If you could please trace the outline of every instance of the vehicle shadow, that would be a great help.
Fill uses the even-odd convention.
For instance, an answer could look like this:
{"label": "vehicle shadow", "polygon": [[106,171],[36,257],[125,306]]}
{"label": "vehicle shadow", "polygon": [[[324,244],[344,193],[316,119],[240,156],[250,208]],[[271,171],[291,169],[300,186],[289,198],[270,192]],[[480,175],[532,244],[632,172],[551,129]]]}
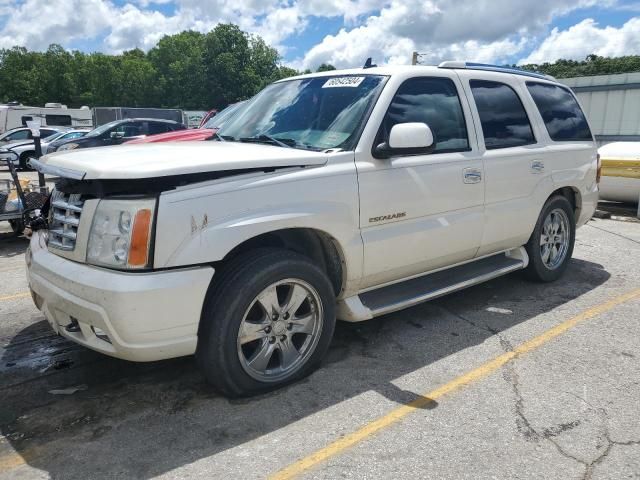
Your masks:
{"label": "vehicle shadow", "polygon": [[[551,284],[532,284],[515,274],[400,312],[359,324],[339,323],[327,359],[318,371],[294,385],[255,398],[232,400],[220,396],[207,385],[190,358],[143,364],[136,364],[109,358],[79,347],[50,333],[45,321],[40,321],[24,329],[5,347],[0,368],[0,395],[3,399],[0,417],[0,431],[13,448],[30,466],[46,472],[53,478],[150,478],[244,444],[366,392],[373,392],[399,403],[418,399],[422,408],[437,408],[436,402],[420,398],[420,394],[438,386],[425,384],[416,392],[403,390],[394,384],[396,379],[483,342],[493,336],[575,299],[604,283],[610,276],[601,265],[574,258],[562,281]],[[75,386],[82,388],[73,395],[52,395],[49,390]],[[489,306],[504,309],[501,314],[487,311]]]}
{"label": "vehicle shadow", "polygon": [[19,236],[17,235],[9,229],[5,231],[0,230],[0,258],[10,258],[23,254],[28,246],[30,241],[23,236]]}

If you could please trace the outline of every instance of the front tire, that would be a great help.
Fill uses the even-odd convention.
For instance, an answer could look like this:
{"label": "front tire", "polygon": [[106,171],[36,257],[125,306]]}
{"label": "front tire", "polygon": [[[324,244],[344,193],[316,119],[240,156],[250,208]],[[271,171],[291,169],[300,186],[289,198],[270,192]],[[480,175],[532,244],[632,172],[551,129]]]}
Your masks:
{"label": "front tire", "polygon": [[21,219],[16,219],[12,220],[9,220],[10,225],[14,234],[18,236],[22,234],[24,230],[25,226],[24,221]]}
{"label": "front tire", "polygon": [[234,397],[256,394],[277,388],[300,379],[312,372],[319,365],[329,346],[335,326],[335,296],[331,283],[324,272],[305,256],[290,251],[265,249],[254,251],[236,258],[224,267],[208,292],[201,320],[196,357],[198,364],[209,382],[226,395]]}
{"label": "front tire", "polygon": [[563,196],[554,196],[547,201],[541,212],[531,237],[525,247],[529,257],[529,264],[525,271],[526,276],[533,281],[548,282],[554,281],[561,277],[566,269],[573,252],[575,240],[575,216],[571,203]]}
{"label": "front tire", "polygon": [[30,171],[32,168],[30,162],[30,158],[35,158],[35,152],[29,151],[30,152],[25,152],[20,155],[19,162],[19,166],[21,170],[26,171]]}

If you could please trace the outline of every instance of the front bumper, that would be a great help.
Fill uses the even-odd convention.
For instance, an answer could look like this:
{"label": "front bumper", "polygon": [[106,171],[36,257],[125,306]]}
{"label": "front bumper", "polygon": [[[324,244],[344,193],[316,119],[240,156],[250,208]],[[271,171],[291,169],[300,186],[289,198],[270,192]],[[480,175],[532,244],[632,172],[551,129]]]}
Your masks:
{"label": "front bumper", "polygon": [[196,348],[198,326],[206,293],[215,270],[208,266],[158,272],[140,273],[120,272],[77,263],[58,256],[48,251],[43,231],[38,231],[33,234],[27,256],[27,277],[37,307],[42,311],[54,330],[61,335],[87,347],[111,356],[133,361],[152,361],[193,354]]}
{"label": "front bumper", "polygon": [[9,159],[16,167],[19,166],[19,158],[17,155],[13,154],[4,154],[0,153],[0,166],[6,166],[6,161]]}

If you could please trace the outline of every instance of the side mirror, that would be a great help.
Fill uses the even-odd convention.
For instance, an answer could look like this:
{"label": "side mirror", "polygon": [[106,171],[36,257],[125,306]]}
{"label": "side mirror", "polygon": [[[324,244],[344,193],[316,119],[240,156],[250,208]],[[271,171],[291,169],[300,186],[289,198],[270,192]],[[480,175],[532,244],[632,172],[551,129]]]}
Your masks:
{"label": "side mirror", "polygon": [[390,131],[388,142],[381,143],[374,148],[374,158],[389,158],[394,155],[413,155],[428,154],[432,152],[435,147],[435,143],[432,131],[428,125],[424,123],[416,122],[412,123],[395,124]]}
{"label": "side mirror", "polygon": [[115,131],[110,133],[110,138],[113,139],[119,139],[124,138],[124,134],[123,132],[119,132]]}

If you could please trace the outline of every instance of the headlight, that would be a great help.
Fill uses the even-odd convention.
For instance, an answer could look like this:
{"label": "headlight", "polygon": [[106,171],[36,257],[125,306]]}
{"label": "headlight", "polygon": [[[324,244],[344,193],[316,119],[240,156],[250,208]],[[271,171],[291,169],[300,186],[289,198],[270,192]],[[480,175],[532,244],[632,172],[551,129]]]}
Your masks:
{"label": "headlight", "polygon": [[68,150],[77,148],[80,145],[77,143],[68,143],[60,146],[57,150],[58,151]]}
{"label": "headlight", "polygon": [[139,269],[149,267],[151,259],[149,257],[155,205],[156,199],[108,199],[100,201],[95,212],[89,236],[87,252],[87,263],[95,265],[124,269]]}

